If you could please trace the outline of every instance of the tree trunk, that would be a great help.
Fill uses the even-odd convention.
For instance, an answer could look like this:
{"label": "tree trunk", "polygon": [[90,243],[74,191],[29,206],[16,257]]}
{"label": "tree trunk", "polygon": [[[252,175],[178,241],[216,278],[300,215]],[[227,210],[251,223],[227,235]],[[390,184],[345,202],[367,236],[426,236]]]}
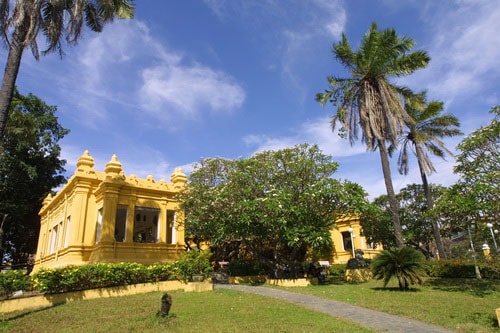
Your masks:
{"label": "tree trunk", "polygon": [[[427,210],[433,209],[433,200],[432,195],[427,179],[424,169],[421,162],[422,150],[418,147],[416,147],[416,154],[423,186],[424,191],[426,196],[427,206]],[[431,222],[435,241],[438,253],[440,258],[446,259],[446,254],[440,234],[439,227],[436,221],[433,219]]]}
{"label": "tree trunk", "polygon": [[15,28],[9,50],[0,92],[0,139],[3,138],[8,116],[10,106],[13,96],[17,77],[25,44],[23,42],[26,36],[26,23],[23,22]]}
{"label": "tree trunk", "polygon": [[394,233],[396,240],[396,244],[398,248],[402,248],[405,246],[401,226],[399,212],[399,206],[395,196],[392,180],[390,169],[389,159],[387,149],[383,140],[378,140],[378,146],[380,154],[384,179],[386,187],[392,220],[394,229]]}

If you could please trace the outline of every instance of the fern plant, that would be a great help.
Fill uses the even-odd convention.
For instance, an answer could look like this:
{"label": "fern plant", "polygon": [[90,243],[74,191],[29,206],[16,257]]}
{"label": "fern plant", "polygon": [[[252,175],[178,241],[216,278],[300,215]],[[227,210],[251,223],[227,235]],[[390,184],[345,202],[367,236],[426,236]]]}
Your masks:
{"label": "fern plant", "polygon": [[373,273],[373,277],[378,280],[383,280],[385,288],[392,278],[397,278],[400,290],[408,290],[412,284],[414,285],[418,285],[422,284],[422,279],[425,275],[422,266],[422,261],[425,259],[422,253],[410,247],[404,247],[400,249],[396,248],[382,251],[372,260],[371,267]]}

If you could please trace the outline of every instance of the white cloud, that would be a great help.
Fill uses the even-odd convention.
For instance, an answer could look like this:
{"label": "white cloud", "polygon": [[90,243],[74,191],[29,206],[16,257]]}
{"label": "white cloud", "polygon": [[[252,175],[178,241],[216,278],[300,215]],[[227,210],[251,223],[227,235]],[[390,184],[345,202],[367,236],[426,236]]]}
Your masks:
{"label": "white cloud", "polygon": [[[120,105],[122,114],[129,112],[136,113],[139,109],[148,116],[143,118],[166,127],[170,126],[174,115],[178,124],[185,120],[198,119],[206,109],[213,112],[232,112],[241,107],[245,99],[245,90],[227,73],[190,60],[179,51],[169,49],[152,35],[145,24],[137,20],[130,21],[117,21],[106,27],[102,33],[81,41],[78,47],[79,53],[70,50],[64,60],[72,68],[70,73],[58,73],[57,84],[64,94],[68,104],[76,106],[79,112],[72,115],[88,127],[96,129],[104,122],[109,122],[111,116],[116,117],[116,105]],[[112,107],[114,114],[109,113]]]}
{"label": "white cloud", "polygon": [[[500,39],[497,34],[500,29],[500,7],[496,0],[487,0],[485,1],[458,1],[453,4],[446,2],[428,6],[428,10],[424,13],[432,39],[426,42],[427,46],[422,47],[428,51],[432,59],[427,69],[417,72],[406,80],[412,84],[429,90],[431,94],[448,101],[467,96],[475,97],[479,92],[486,88],[489,82],[497,80],[500,76],[500,68],[497,63],[500,56]],[[495,98],[498,102],[498,92]]]}
{"label": "white cloud", "polygon": [[274,137],[266,135],[249,135],[243,138],[244,143],[248,146],[256,146],[255,152],[266,150],[277,150],[293,146],[302,143],[316,144],[326,154],[332,155],[334,159],[340,157],[360,155],[366,152],[366,148],[359,142],[352,146],[350,145],[348,140],[339,137],[337,128],[333,133],[330,126],[330,119],[327,117],[321,117],[309,122],[304,123],[297,129],[292,130],[292,134],[288,136]]}
{"label": "white cloud", "polygon": [[159,119],[165,118],[170,121],[171,117],[168,112],[173,109],[176,117],[180,115],[186,118],[198,118],[203,108],[208,108],[215,112],[229,112],[241,107],[245,99],[245,91],[226,74],[198,64],[188,67],[177,64],[173,65],[168,65],[149,67],[142,70],[142,85],[140,93],[142,108]]}

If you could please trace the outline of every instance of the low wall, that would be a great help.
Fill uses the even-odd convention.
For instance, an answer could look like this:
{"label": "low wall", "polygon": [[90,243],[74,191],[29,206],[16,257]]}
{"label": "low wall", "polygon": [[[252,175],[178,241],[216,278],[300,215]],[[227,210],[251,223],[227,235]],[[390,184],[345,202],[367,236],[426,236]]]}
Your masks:
{"label": "low wall", "polygon": [[300,278],[296,279],[267,279],[265,283],[266,284],[274,286],[287,287],[303,287],[311,285],[317,285],[318,283],[318,279],[316,278]]}
{"label": "low wall", "polygon": [[213,284],[208,281],[201,282],[191,282],[186,284],[179,281],[163,281],[155,283],[139,284],[127,286],[95,289],[57,294],[51,294],[5,300],[0,302],[0,313],[4,313],[22,310],[43,308],[78,300],[83,300],[107,297],[125,296],[158,291],[164,292],[174,290],[182,289],[188,292],[196,292],[209,291],[213,290]]}

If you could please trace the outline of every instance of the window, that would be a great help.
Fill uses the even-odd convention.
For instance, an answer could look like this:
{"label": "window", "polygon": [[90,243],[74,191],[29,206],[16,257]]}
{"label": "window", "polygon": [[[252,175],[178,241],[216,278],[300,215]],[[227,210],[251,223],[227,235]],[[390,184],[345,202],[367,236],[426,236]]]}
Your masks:
{"label": "window", "polygon": [[102,228],[102,208],[98,210],[98,213],[96,225],[96,243],[98,243],[100,241]]}
{"label": "window", "polygon": [[50,232],[50,238],[49,253],[51,254],[55,252],[57,240],[57,225],[53,227]]}
{"label": "window", "polygon": [[64,248],[68,247],[69,242],[70,230],[70,216],[68,216],[67,219],[66,224],[65,235]]}
{"label": "window", "polygon": [[137,206],[136,205],[135,209],[134,234],[133,241],[139,243],[156,243],[158,240],[158,230],[159,232],[158,223],[158,218],[160,211],[158,208],[143,207]]}
{"label": "window", "polygon": [[117,208],[116,212],[115,225],[115,239],[117,242],[121,242],[125,241],[126,233],[127,211],[127,206],[121,205],[120,204]]}
{"label": "window", "polygon": [[349,232],[346,231],[341,233],[343,243],[343,247],[344,251],[352,251],[352,241],[351,236]]}
{"label": "window", "polygon": [[175,211],[171,210],[167,210],[167,215],[166,240],[167,244],[175,244],[177,240],[176,239],[176,235],[175,231],[176,225],[176,216]]}

